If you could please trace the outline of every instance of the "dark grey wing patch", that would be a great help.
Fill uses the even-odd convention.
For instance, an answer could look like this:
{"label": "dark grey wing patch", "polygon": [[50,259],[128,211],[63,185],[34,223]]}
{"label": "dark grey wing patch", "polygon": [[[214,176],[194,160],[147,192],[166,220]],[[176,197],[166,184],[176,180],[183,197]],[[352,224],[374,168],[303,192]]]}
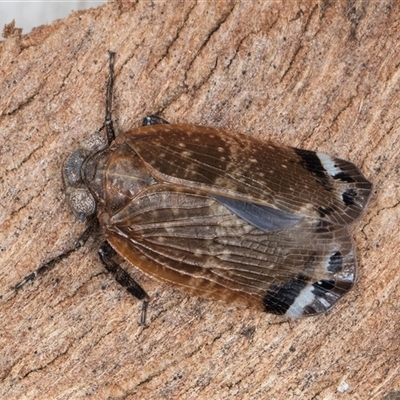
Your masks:
{"label": "dark grey wing patch", "polygon": [[275,209],[271,207],[254,204],[234,199],[212,194],[209,196],[215,199],[226,207],[236,215],[255,227],[265,232],[271,232],[278,231],[289,228],[303,219],[304,217],[300,216],[281,210]]}

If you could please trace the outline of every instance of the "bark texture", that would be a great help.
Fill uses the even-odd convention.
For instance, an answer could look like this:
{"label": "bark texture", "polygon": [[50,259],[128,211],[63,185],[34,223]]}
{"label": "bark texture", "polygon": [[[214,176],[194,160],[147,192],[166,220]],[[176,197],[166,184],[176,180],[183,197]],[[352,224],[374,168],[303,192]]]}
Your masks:
{"label": "bark texture", "polygon": [[[40,27],[25,35],[11,24],[4,29],[0,53],[0,397],[32,399],[104,398],[147,399],[397,399],[400,394],[400,283],[399,263],[400,241],[400,70],[399,65],[400,3],[393,1],[310,1],[290,2],[264,1],[153,1],[110,3],[95,9],[72,13],[68,18]],[[92,240],[51,271],[16,292],[11,287],[43,263],[70,247],[85,227],[75,220],[64,198],[61,171],[62,162],[85,137],[103,124],[109,49],[117,52],[114,108],[115,128],[120,132],[137,125],[145,114],[158,113],[169,121],[213,126],[326,153],[353,161],[374,184],[375,194],[368,210],[352,229],[359,261],[357,285],[329,314],[292,322],[271,315],[187,296],[147,278],[125,264],[151,296],[146,330],[139,325],[140,304],[125,291],[104,270],[97,256],[97,240]]]}

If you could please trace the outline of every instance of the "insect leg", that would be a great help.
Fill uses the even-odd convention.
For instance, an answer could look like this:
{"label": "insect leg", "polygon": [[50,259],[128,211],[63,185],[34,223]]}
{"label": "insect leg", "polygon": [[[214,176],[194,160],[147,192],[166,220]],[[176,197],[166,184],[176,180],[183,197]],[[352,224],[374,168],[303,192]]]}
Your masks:
{"label": "insect leg", "polygon": [[99,250],[99,254],[100,258],[104,265],[107,270],[113,274],[117,282],[127,289],[126,290],[138,299],[143,301],[141,319],[141,324],[145,326],[146,311],[149,298],[147,294],[137,282],[123,269],[116,263],[112,259],[116,253],[106,240],[101,246]]}
{"label": "insect leg", "polygon": [[114,142],[115,136],[111,112],[112,106],[112,101],[114,77],[114,67],[115,53],[109,50],[109,77],[107,85],[106,105],[105,122],[108,144],[110,145],[113,140]]}
{"label": "insect leg", "polygon": [[14,290],[18,290],[29,281],[33,281],[36,277],[45,273],[53,269],[58,263],[67,258],[74,252],[84,245],[88,239],[98,227],[98,219],[93,219],[88,227],[78,239],[73,247],[57,256],[41,266],[35,271],[26,276],[18,283],[13,287]]}
{"label": "insect leg", "polygon": [[59,255],[48,262],[41,266],[35,271],[26,276],[18,283],[13,287],[14,291],[19,289],[28,282],[33,280],[38,276],[54,268],[54,266],[67,257],[77,249],[74,247]]}
{"label": "insect leg", "polygon": [[142,121],[142,126],[158,125],[163,124],[169,124],[169,122],[158,116],[154,115],[148,115],[150,116],[146,116]]}

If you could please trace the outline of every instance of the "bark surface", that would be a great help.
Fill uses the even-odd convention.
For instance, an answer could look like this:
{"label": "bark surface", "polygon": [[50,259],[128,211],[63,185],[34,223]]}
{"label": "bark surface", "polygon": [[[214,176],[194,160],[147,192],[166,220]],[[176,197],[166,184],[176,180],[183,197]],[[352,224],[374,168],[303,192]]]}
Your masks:
{"label": "bark surface", "polygon": [[[0,51],[0,398],[51,399],[83,398],[167,399],[394,399],[400,397],[400,283],[399,264],[400,240],[400,135],[399,2],[327,1],[271,2],[144,1],[133,3],[110,3],[95,9],[72,13],[68,18],[37,28],[25,36],[12,23],[4,28]],[[101,265],[97,255],[98,240],[94,239],[43,276],[16,292],[11,288],[40,265],[71,247],[85,226],[76,221],[65,200],[61,175],[62,162],[85,137],[103,125],[109,49],[116,52],[116,75],[113,111],[117,133],[138,125],[145,115],[157,113],[169,121],[213,126],[298,147],[316,150],[353,161],[374,184],[374,194],[369,209],[352,228],[359,261],[357,286],[328,314],[292,322],[259,312],[187,296],[146,277],[124,264],[151,296],[146,330],[139,323],[141,304],[117,284]]]}

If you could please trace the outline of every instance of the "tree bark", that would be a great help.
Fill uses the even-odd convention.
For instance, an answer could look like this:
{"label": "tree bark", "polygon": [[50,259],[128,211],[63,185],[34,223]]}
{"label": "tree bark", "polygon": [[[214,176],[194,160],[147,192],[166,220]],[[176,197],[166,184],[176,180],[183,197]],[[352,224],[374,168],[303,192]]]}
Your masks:
{"label": "tree bark", "polygon": [[[142,399],[178,398],[183,399],[298,399],[395,399],[400,395],[399,241],[400,207],[400,142],[399,3],[387,0],[378,2],[352,1],[253,2],[155,1],[115,2],[93,9],[73,13],[67,18],[39,28],[24,36],[12,23],[3,30],[4,41],[0,43],[0,197],[0,295],[0,398],[55,399],[80,397]],[[147,329],[139,325],[141,304],[120,287],[104,269],[97,256],[98,239],[92,240],[44,275],[16,291],[11,288],[40,265],[71,247],[85,226],[75,220],[65,200],[61,175],[62,162],[88,134],[103,126],[109,50],[116,51],[116,75],[113,110],[117,133],[138,125],[145,115],[157,113],[168,121],[213,126],[301,148],[316,150],[353,161],[374,184],[374,195],[367,212],[352,228],[358,259],[358,280],[354,289],[331,311],[318,317],[292,321],[255,311],[191,297],[153,280],[124,264],[151,296]]]}

